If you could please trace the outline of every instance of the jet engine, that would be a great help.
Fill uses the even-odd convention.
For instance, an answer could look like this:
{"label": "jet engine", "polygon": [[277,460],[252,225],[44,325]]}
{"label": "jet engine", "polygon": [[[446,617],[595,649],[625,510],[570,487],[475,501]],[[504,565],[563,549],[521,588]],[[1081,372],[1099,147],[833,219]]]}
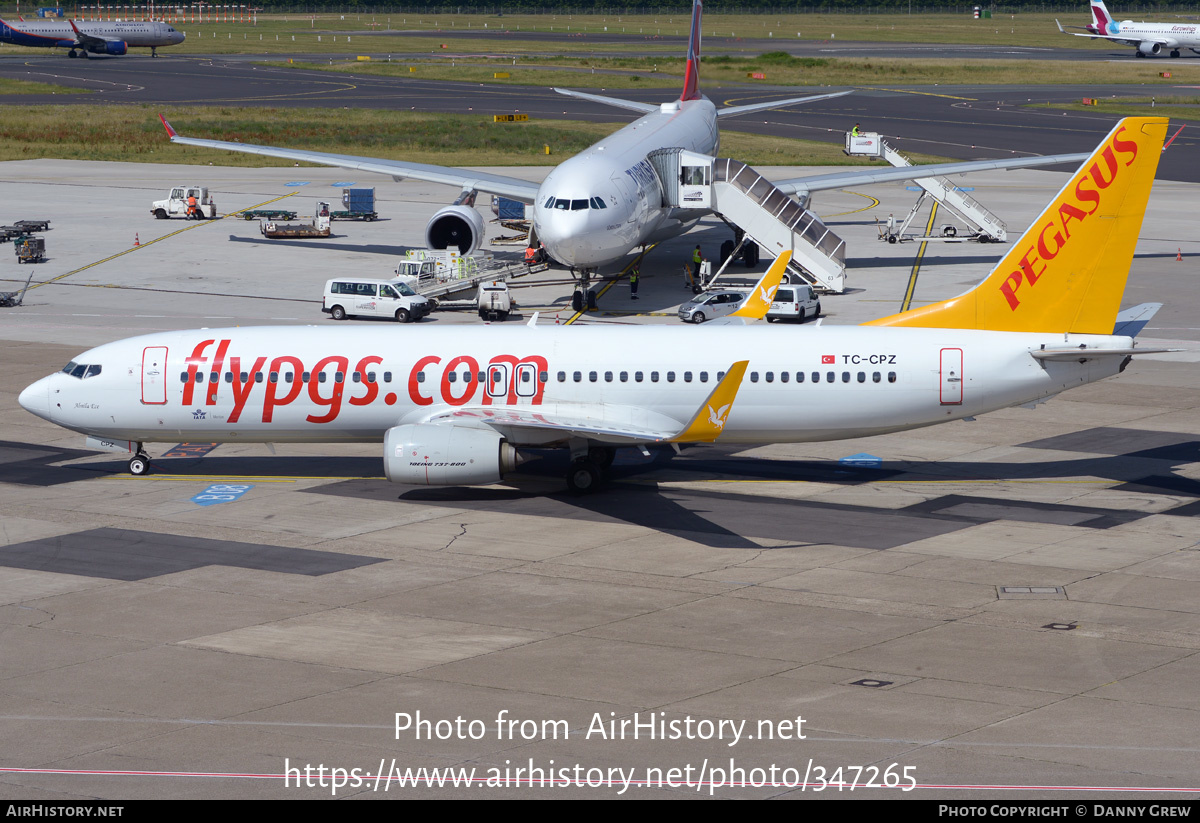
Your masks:
{"label": "jet engine", "polygon": [[425,485],[464,485],[496,483],[523,461],[513,446],[494,430],[435,424],[412,424],[390,428],[384,436],[384,465],[386,477],[392,482]]}
{"label": "jet engine", "polygon": [[121,56],[127,54],[127,44],[123,41],[106,41],[103,53],[114,56]]}
{"label": "jet engine", "polygon": [[452,205],[444,208],[436,213],[427,225],[425,235],[427,247],[431,249],[457,248],[463,255],[468,255],[479,247],[484,237],[484,227],[483,218],[474,207],[463,205]]}
{"label": "jet engine", "polygon": [[1161,51],[1161,43],[1145,41],[1138,46],[1139,55],[1158,55]]}

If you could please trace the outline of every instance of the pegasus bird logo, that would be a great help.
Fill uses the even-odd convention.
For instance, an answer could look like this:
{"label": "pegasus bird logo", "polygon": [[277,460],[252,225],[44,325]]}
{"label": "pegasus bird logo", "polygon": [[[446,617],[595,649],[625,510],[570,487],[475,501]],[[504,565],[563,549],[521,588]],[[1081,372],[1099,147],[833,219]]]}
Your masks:
{"label": "pegasus bird logo", "polygon": [[711,405],[708,406],[709,416],[709,423],[719,429],[722,429],[725,424],[725,419],[730,409],[732,404],[727,404],[714,411]]}

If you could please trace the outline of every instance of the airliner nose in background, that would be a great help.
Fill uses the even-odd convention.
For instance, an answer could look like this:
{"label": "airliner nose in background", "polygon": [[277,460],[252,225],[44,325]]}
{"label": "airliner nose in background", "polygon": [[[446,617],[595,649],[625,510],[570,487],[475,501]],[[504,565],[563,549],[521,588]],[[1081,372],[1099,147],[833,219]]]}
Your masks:
{"label": "airliner nose in background", "polygon": [[21,46],[68,49],[68,58],[87,57],[89,53],[114,56],[125,55],[130,47],[151,49],[152,56],[157,56],[157,47],[177,45],[184,41],[185,35],[167,23],[155,21],[133,22],[102,21],[77,23],[71,20],[61,21],[40,20],[11,23],[0,20],[0,42]]}

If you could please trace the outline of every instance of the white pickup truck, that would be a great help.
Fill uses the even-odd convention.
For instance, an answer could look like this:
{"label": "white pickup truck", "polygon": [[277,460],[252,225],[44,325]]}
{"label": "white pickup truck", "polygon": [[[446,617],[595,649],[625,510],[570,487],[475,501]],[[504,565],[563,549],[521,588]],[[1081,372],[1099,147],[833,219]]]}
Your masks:
{"label": "white pickup truck", "polygon": [[[181,217],[187,219],[214,219],[217,215],[215,202],[207,188],[198,186],[177,186],[172,189],[167,199],[153,202],[151,208],[151,214],[158,219]],[[189,211],[190,201],[195,198],[195,208]]]}

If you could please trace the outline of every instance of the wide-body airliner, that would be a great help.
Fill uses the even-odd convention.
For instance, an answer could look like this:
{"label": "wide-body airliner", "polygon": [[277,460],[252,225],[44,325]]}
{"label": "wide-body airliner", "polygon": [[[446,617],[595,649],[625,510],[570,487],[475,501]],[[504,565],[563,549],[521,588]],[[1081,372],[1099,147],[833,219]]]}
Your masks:
{"label": "wide-body airliner", "polygon": [[87,57],[89,53],[118,56],[126,54],[129,47],[149,47],[152,55],[157,58],[157,47],[176,45],[184,41],[185,35],[167,23],[156,21],[119,21],[85,22],[43,20],[11,23],[0,20],[0,43],[33,47],[66,48],[68,58]]}
{"label": "wide-body airliner", "polygon": [[[430,248],[457,248],[464,254],[476,249],[483,239],[484,223],[473,203],[477,192],[491,193],[533,205],[531,241],[541,241],[552,258],[569,267],[580,277],[580,289],[586,292],[588,280],[600,267],[620,261],[633,250],[684,233],[711,210],[673,208],[664,204],[664,186],[676,185],[676,180],[660,180],[648,157],[654,150],[679,148],[714,157],[719,149],[719,121],[729,117],[841,96],[848,91],[720,108],[699,92],[701,2],[695,0],[682,93],[678,99],[658,105],[558,89],[562,94],[638,112],[643,116],[553,169],[540,184],[490,173],[406,162],[184,137],[163,120],[172,142],[283,158],[391,175],[396,180],[410,178],[462,187],[456,202],[432,215],[424,236]],[[785,194],[799,194],[842,187],[990,169],[1025,167],[1083,160],[1083,154],[956,163],[904,168],[870,168],[774,182]]]}
{"label": "wide-body airliner", "polygon": [[1166,130],[1165,118],[1129,118],[1118,124],[989,275],[964,295],[857,327],[738,325],[765,314],[789,256],[783,252],[729,325],[689,327],[536,325],[508,326],[226,328],[156,333],[95,347],[20,393],[20,405],[40,417],[89,436],[89,445],[132,453],[129,468],[136,475],[149,469],[144,444],[158,442],[380,442],[388,479],[409,484],[452,485],[500,482],[530,448],[567,448],[574,458],[566,482],[576,492],[596,488],[615,448],[710,442],[744,444],[845,439],[932,425],[1035,401],[1116,374],[1140,352],[1133,338],[1155,306],[1118,312]]}
{"label": "wide-body airliner", "polygon": [[[1126,21],[1116,22],[1102,0],[1091,0],[1092,23],[1084,27],[1070,26],[1066,28],[1083,28],[1088,34],[1070,33],[1076,36],[1105,40],[1135,47],[1135,57],[1157,56],[1165,49],[1169,50],[1171,58],[1179,58],[1183,47],[1200,54],[1200,25],[1193,23],[1157,23]],[[1061,23],[1057,23],[1061,33],[1067,33]]]}

